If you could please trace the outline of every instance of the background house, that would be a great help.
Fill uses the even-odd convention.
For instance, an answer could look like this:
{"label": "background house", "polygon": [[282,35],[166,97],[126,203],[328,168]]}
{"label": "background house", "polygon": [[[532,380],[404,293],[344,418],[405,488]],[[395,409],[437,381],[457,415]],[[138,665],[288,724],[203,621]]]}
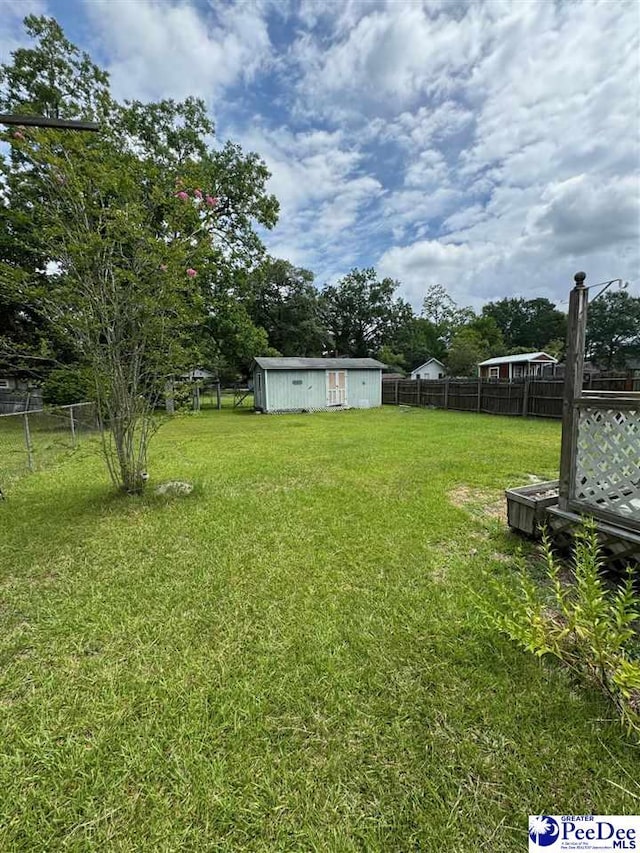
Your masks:
{"label": "background house", "polygon": [[260,357],[254,359],[253,371],[254,407],[259,411],[276,413],[283,412],[331,410],[338,408],[367,408],[381,406],[382,370],[385,365],[371,358],[278,358]]}
{"label": "background house", "polygon": [[411,371],[411,379],[418,379],[435,380],[443,378],[445,375],[446,369],[444,364],[435,358],[432,357],[423,364]]}
{"label": "background house", "polygon": [[42,389],[30,389],[27,381],[17,374],[10,371],[2,371],[0,375],[0,414],[6,414],[23,411],[28,408],[30,410],[42,408]]}
{"label": "background house", "polygon": [[631,376],[640,376],[640,357],[627,357],[625,360],[625,368]]}
{"label": "background house", "polygon": [[214,376],[213,372],[205,368],[192,368],[188,373],[184,374],[183,378],[188,381],[196,381],[201,380],[206,381],[210,381]]}
{"label": "background house", "polygon": [[506,356],[500,356],[488,359],[478,364],[478,374],[480,378],[495,379],[511,379],[540,376],[557,363],[557,359],[543,352],[537,352]]}

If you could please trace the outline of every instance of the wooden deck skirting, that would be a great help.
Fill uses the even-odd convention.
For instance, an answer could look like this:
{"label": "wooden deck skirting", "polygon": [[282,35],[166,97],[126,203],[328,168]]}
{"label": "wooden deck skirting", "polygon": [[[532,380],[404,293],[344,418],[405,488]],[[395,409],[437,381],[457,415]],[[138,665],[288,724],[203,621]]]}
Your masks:
{"label": "wooden deck skirting", "polygon": [[[616,573],[623,571],[630,565],[640,568],[640,534],[623,527],[607,523],[594,518],[601,548],[601,552],[604,568]],[[560,551],[569,551],[574,541],[574,534],[584,521],[583,516],[578,513],[566,510],[561,510],[558,505],[545,508],[548,525],[553,538],[554,546]]]}

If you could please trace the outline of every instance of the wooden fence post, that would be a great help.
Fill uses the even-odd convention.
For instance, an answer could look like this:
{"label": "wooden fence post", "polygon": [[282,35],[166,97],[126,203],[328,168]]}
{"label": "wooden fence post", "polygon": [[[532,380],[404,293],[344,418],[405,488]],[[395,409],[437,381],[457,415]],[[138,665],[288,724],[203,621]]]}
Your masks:
{"label": "wooden fence post", "polygon": [[530,379],[529,377],[526,377],[524,381],[523,393],[522,406],[522,416],[525,417],[528,415],[529,405]]}
{"label": "wooden fence post", "polygon": [[397,378],[395,381],[395,405],[398,406],[399,404],[399,381]]}
{"label": "wooden fence post", "polygon": [[574,275],[575,285],[570,294],[568,318],[566,365],[564,384],[562,418],[562,430],[559,489],[559,505],[561,510],[567,510],[572,491],[578,428],[575,400],[582,393],[584,366],[584,355],[588,300],[588,290],[584,284],[586,276],[585,272],[579,272]]}
{"label": "wooden fence post", "polygon": [[481,377],[478,377],[477,400],[477,412],[480,413],[482,405],[482,381]]}
{"label": "wooden fence post", "polygon": [[446,409],[448,408],[449,388],[449,383],[450,381],[448,377],[446,380],[445,378],[444,391],[444,395],[443,408]]}
{"label": "wooden fence post", "polygon": [[417,396],[416,403],[418,407],[421,405],[421,380],[419,376],[417,379],[417,393],[416,391]]}

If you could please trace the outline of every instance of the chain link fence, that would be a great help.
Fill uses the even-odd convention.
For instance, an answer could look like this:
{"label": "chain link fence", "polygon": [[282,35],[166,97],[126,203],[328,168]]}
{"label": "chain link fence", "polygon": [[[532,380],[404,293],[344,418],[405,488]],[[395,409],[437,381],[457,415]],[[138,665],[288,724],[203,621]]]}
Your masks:
{"label": "chain link fence", "polygon": [[5,492],[11,482],[31,471],[41,470],[56,461],[66,452],[75,449],[86,436],[99,430],[96,405],[90,401],[67,406],[51,407],[35,410],[0,415],[0,488]]}

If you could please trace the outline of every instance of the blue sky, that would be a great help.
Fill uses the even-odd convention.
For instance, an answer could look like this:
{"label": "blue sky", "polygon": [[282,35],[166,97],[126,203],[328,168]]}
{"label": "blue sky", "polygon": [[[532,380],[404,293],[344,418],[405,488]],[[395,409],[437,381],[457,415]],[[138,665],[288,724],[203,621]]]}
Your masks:
{"label": "blue sky", "polygon": [[278,2],[271,0],[237,3],[193,0],[0,0],[0,62],[21,42],[20,19],[30,11],[54,15],[70,37],[110,71],[115,96],[144,99],[198,95],[206,101],[221,141],[229,137],[263,156],[272,172],[271,187],[281,202],[280,224],[264,238],[271,253],[313,270],[319,287],[357,266],[371,266],[401,282],[401,294],[418,309],[428,285],[442,283],[460,304],[480,305],[503,296],[547,297],[562,304],[577,268],[587,270],[589,283],[620,276],[640,293],[640,5],[634,0],[599,2],[481,2],[419,2]]}

